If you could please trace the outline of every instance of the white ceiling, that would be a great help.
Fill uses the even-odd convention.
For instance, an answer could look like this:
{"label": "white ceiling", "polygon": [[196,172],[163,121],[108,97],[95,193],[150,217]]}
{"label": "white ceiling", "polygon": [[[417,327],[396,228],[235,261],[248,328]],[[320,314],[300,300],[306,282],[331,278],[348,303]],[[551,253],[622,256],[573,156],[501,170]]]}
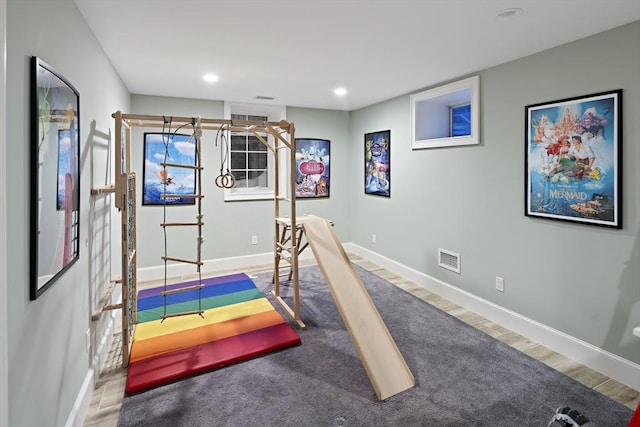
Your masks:
{"label": "white ceiling", "polygon": [[[350,111],[447,81],[619,26],[640,19],[640,0],[74,0],[130,92],[136,94],[260,103]],[[525,13],[510,20],[498,19],[498,14],[508,8],[521,8]],[[207,83],[201,78],[207,72],[220,76],[216,83]],[[348,94],[339,98],[332,91],[338,87],[346,87]],[[274,101],[258,101],[255,96],[274,97]],[[593,51],[593,60],[597,60],[599,52]]]}

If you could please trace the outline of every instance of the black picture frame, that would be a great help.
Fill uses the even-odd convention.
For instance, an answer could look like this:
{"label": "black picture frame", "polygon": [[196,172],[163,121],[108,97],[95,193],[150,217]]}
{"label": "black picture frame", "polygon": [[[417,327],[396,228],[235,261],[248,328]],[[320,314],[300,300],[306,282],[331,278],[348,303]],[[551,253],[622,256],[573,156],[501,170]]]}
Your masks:
{"label": "black picture frame", "polygon": [[364,134],[364,188],[365,194],[387,197],[390,197],[391,182],[390,165],[391,141],[390,134],[390,130],[373,132]]}
{"label": "black picture frame", "polygon": [[76,88],[63,76],[43,60],[34,56],[31,60],[31,165],[30,189],[31,195],[30,218],[30,299],[35,300],[54,284],[79,259],[80,183],[80,97]]}
{"label": "black picture frame", "polygon": [[320,198],[326,198],[330,197],[330,140],[314,138],[295,138],[296,176],[296,181],[295,196],[297,199]]}
{"label": "black picture frame", "polygon": [[525,216],[622,229],[622,89],[608,91],[525,106]]}
{"label": "black picture frame", "polygon": [[[144,136],[143,181],[143,191],[142,206],[162,206],[195,205],[196,179],[196,159],[195,144],[191,135],[176,133],[146,132]],[[163,163],[185,165],[191,167],[162,166]],[[164,197],[169,194],[173,197]]]}

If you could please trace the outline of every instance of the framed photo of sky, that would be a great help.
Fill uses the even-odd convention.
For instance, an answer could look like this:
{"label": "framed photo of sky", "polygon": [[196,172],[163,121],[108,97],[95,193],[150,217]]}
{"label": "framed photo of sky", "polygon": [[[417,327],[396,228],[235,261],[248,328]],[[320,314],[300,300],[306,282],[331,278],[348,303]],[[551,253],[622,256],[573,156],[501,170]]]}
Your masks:
{"label": "framed photo of sky", "polygon": [[181,195],[190,196],[195,195],[196,179],[195,169],[170,166],[163,167],[163,163],[177,164],[195,166],[196,162],[195,144],[190,141],[190,135],[169,133],[144,133],[143,183],[143,205],[195,205],[195,197],[181,197]]}

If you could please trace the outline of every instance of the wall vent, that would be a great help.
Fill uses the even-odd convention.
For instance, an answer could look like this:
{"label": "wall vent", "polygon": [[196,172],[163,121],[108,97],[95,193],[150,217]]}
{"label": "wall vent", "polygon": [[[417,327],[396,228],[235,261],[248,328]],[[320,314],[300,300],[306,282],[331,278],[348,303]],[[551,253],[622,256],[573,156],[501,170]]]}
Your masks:
{"label": "wall vent", "polygon": [[438,248],[438,265],[441,267],[460,274],[460,254],[452,252],[444,249]]}
{"label": "wall vent", "polygon": [[275,97],[266,96],[262,96],[258,95],[259,96],[255,96],[255,99],[260,100],[275,100]]}

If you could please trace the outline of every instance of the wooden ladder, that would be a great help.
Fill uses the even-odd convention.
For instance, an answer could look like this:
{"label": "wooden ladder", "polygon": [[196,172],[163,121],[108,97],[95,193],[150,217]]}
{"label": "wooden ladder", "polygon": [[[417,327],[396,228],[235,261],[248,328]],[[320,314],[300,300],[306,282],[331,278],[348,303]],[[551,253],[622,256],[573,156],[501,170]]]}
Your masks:
{"label": "wooden ladder", "polygon": [[[291,245],[292,237],[291,235],[292,231],[291,222],[289,218],[277,218],[276,221],[279,226],[279,234],[276,242],[275,263],[275,269],[280,275],[284,275],[280,272],[282,268],[289,268],[288,276],[288,280],[292,280],[293,271],[291,267],[292,262],[291,258],[293,249]],[[296,241],[298,245],[297,251],[299,256],[307,247],[309,243],[305,243],[301,246],[301,241],[304,234],[304,230],[300,224],[296,224]],[[281,263],[286,264],[281,268]],[[272,281],[272,284],[275,280],[275,276]]]}
{"label": "wooden ladder", "polygon": [[[194,194],[170,194],[166,192],[167,184],[164,185],[164,191],[161,197],[165,202],[163,206],[164,210],[164,221],[159,225],[163,228],[165,239],[165,255],[161,257],[165,266],[164,289],[161,293],[163,297],[163,313],[161,316],[161,322],[168,318],[196,314],[202,316],[204,312],[202,308],[202,290],[204,287],[201,276],[201,267],[203,263],[201,259],[201,247],[203,243],[202,233],[203,221],[202,206],[201,202],[204,197],[202,193],[202,188],[201,173],[203,169],[201,165],[201,137],[202,131],[200,125],[200,119],[199,117],[193,121],[195,140],[195,148],[196,158],[195,165],[165,162],[159,163],[163,168],[164,176],[168,176],[167,169],[169,167],[195,170],[195,189]],[[196,259],[187,259],[174,257],[167,255],[167,235],[166,230],[173,227],[196,227],[197,231],[197,236]],[[198,284],[181,288],[171,289],[167,289],[167,262],[177,262],[195,265],[198,273]],[[166,200],[173,198],[191,198],[195,200],[195,205],[197,209],[196,222],[166,222]],[[167,313],[167,297],[174,294],[191,291],[198,290],[198,309],[171,313]]]}

